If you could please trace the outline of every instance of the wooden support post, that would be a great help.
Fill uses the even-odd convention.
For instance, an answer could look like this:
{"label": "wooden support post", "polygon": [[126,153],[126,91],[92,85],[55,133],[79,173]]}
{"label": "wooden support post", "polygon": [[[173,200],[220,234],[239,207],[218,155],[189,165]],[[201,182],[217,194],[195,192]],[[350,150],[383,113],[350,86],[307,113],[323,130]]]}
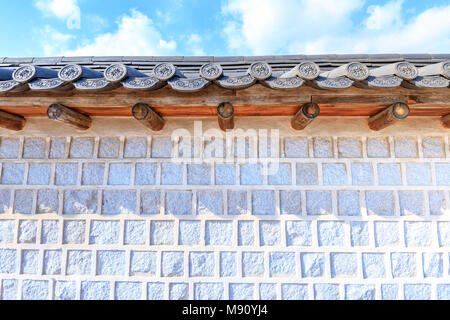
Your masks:
{"label": "wooden support post", "polygon": [[393,104],[389,107],[382,111],[370,117],[368,121],[368,125],[370,129],[377,131],[387,127],[391,125],[400,120],[407,118],[409,114],[409,109],[408,105],[402,102],[398,102]]}
{"label": "wooden support post", "polygon": [[441,117],[441,123],[444,128],[450,129],[450,114],[448,114],[446,115]]}
{"label": "wooden support post", "polygon": [[0,127],[5,128],[11,130],[18,131],[22,130],[26,123],[26,119],[21,116],[2,111],[0,111]]}
{"label": "wooden support post", "polygon": [[319,115],[320,111],[318,104],[311,102],[303,105],[298,111],[292,118],[291,121],[291,127],[296,130],[303,130],[307,126]]}
{"label": "wooden support post", "polygon": [[144,103],[138,103],[133,106],[132,111],[133,117],[145,126],[149,128],[154,131],[158,131],[162,130],[165,124],[165,120],[158,114],[148,105]]}
{"label": "wooden support post", "polygon": [[64,123],[81,130],[85,130],[89,129],[92,123],[91,118],[87,115],[82,114],[65,106],[61,104],[56,103],[49,106],[47,110],[47,114],[49,119],[58,121]]}
{"label": "wooden support post", "polygon": [[218,123],[221,130],[225,131],[228,129],[233,129],[234,127],[234,109],[233,105],[229,102],[224,102],[220,104],[219,105],[217,109],[218,117]]}

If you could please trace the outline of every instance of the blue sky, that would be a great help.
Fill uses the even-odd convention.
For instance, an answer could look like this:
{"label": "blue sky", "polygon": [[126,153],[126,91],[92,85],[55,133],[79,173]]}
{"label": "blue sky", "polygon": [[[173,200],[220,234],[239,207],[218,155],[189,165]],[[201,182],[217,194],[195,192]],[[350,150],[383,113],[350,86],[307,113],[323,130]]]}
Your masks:
{"label": "blue sky", "polygon": [[0,56],[111,55],[251,55],[357,53],[450,53],[450,0],[390,0],[386,1],[358,0],[154,0],[111,0],[107,1],[93,0],[15,0],[2,7],[0,14],[0,26],[3,31],[0,47]]}

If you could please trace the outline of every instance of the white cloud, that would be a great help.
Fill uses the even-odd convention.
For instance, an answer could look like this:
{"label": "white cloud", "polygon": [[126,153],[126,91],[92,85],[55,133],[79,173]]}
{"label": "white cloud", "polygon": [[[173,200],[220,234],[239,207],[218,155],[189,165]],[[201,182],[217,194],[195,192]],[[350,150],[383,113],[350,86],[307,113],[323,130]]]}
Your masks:
{"label": "white cloud", "polygon": [[206,55],[204,50],[201,45],[202,43],[202,37],[199,35],[195,33],[194,34],[190,34],[187,38],[187,43],[186,41],[187,47],[191,52],[194,56],[195,55],[199,56]]}
{"label": "white cloud", "polygon": [[177,46],[176,41],[163,39],[161,34],[157,29],[151,19],[147,16],[138,11],[133,9],[130,15],[125,15],[120,18],[118,22],[118,30],[112,33],[106,33],[95,37],[92,41],[73,50],[63,52],[64,55],[169,55],[173,53]]}
{"label": "white cloud", "polygon": [[410,52],[450,52],[450,5],[428,9],[405,20],[402,16],[402,0],[391,1],[381,6],[375,5],[364,9],[364,0],[298,0],[249,0],[243,1],[229,0],[222,6],[222,14],[226,22],[223,29],[229,49],[235,54],[261,54],[294,53],[300,54],[337,53]]}
{"label": "white cloud", "polygon": [[76,37],[70,34],[62,33],[48,25],[45,25],[43,29],[36,29],[33,31],[35,39],[39,39],[45,56],[53,56],[58,54],[62,50],[66,50],[70,41]]}
{"label": "white cloud", "polygon": [[71,29],[79,29],[81,26],[81,12],[80,8],[77,3],[77,0],[35,0],[35,6],[46,16],[54,16],[60,19],[65,20],[68,28]]}

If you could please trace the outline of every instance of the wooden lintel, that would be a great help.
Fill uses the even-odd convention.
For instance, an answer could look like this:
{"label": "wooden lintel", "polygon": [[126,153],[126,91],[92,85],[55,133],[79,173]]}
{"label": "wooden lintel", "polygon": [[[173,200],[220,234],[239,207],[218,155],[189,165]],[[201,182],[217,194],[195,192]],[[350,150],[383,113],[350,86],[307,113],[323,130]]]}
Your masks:
{"label": "wooden lintel", "polygon": [[444,128],[450,129],[450,114],[448,114],[446,115],[441,117],[441,122]]}
{"label": "wooden lintel", "polygon": [[233,129],[234,127],[234,108],[232,104],[228,102],[223,102],[217,107],[218,123],[221,130],[225,131],[228,129]]}
{"label": "wooden lintel", "polygon": [[370,117],[368,121],[368,125],[371,130],[378,131],[391,125],[400,120],[407,118],[410,112],[408,105],[402,102],[397,102],[392,105],[384,110]]}
{"label": "wooden lintel", "polygon": [[23,129],[26,123],[26,119],[24,117],[6,112],[4,111],[0,111],[0,127],[5,128],[10,130],[19,131]]}
{"label": "wooden lintel", "polygon": [[165,120],[148,105],[144,103],[138,103],[133,106],[132,111],[133,117],[145,126],[149,128],[153,131],[158,131],[162,130],[165,124]]}
{"label": "wooden lintel", "polygon": [[296,130],[303,130],[307,126],[318,116],[320,112],[320,108],[319,107],[316,103],[312,102],[303,105],[293,117],[292,116],[291,123],[291,127]]}
{"label": "wooden lintel", "polygon": [[79,112],[71,109],[61,104],[56,103],[49,106],[47,110],[47,114],[49,119],[64,123],[75,128],[82,130],[86,130],[90,128],[92,121],[90,117]]}

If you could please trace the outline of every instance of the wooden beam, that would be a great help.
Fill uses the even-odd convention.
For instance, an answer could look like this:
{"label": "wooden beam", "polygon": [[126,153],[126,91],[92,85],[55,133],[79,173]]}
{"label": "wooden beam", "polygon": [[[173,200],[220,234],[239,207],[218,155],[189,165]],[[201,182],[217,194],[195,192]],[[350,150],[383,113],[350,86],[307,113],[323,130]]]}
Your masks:
{"label": "wooden beam", "polygon": [[234,108],[232,104],[228,102],[223,102],[217,107],[218,121],[219,126],[221,130],[225,131],[228,129],[233,129],[234,127]]}
{"label": "wooden beam", "polygon": [[149,128],[154,131],[158,131],[162,130],[165,124],[165,120],[158,114],[148,105],[144,103],[138,103],[133,106],[132,111],[133,117],[145,126]]}
{"label": "wooden beam", "polygon": [[5,128],[10,130],[19,131],[23,129],[26,123],[26,119],[24,117],[17,115],[12,114],[4,111],[0,111],[0,127]]}
{"label": "wooden beam", "polygon": [[293,117],[292,116],[291,123],[291,127],[296,130],[303,130],[307,126],[318,116],[320,112],[320,108],[319,107],[316,103],[311,102],[303,105]]}
{"label": "wooden beam", "polygon": [[81,130],[86,130],[90,128],[92,121],[90,117],[79,112],[71,109],[61,104],[56,103],[49,106],[47,110],[47,114],[49,119],[61,122]]}
{"label": "wooden beam", "polygon": [[408,105],[402,102],[397,102],[392,105],[384,110],[370,117],[368,121],[368,125],[370,129],[377,131],[387,127],[391,125],[400,120],[407,118],[410,112]]}
{"label": "wooden beam", "polygon": [[441,117],[441,122],[444,128],[450,129],[450,114],[448,114],[446,115]]}

